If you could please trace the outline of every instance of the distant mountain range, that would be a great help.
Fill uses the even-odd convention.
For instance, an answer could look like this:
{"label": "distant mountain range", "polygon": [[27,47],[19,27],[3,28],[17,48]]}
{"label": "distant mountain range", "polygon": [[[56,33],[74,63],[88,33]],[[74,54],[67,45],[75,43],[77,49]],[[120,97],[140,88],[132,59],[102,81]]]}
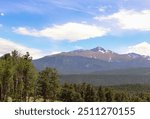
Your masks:
{"label": "distant mountain range", "polygon": [[42,58],[35,60],[33,60],[33,63],[38,70],[41,70],[45,68],[46,67],[52,67],[57,69],[60,74],[84,74],[96,72],[100,72],[116,70],[120,70],[134,68],[150,68],[150,58],[149,56],[145,56],[138,54],[135,53],[121,54],[116,53],[110,50],[107,50],[101,47],[97,47],[89,50],[82,50],[84,49],[67,52],[64,52],[57,54],[49,56],[46,56]]}

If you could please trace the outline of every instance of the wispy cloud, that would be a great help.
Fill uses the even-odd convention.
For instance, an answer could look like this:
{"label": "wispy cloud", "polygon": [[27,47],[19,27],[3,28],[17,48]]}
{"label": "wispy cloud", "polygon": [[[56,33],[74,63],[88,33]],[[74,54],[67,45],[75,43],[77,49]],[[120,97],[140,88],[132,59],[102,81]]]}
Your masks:
{"label": "wispy cloud", "polygon": [[[34,1],[30,0],[25,0],[27,1],[21,1],[17,2],[11,1],[0,1],[0,11],[7,12],[22,12],[35,13],[44,14],[49,13],[55,10],[60,10],[57,8],[65,9],[67,10],[79,12],[92,15],[95,15],[95,9],[89,8],[90,5],[92,5],[85,2],[79,0],[73,1],[75,0],[52,0],[54,1],[50,0],[51,1],[47,0],[38,0]],[[94,3],[92,2],[94,1],[90,2],[90,3]],[[6,4],[4,5],[2,4]],[[6,5],[7,4],[7,7]]]}
{"label": "wispy cloud", "polygon": [[37,37],[45,37],[49,38],[53,40],[57,40],[59,41],[63,40],[74,41],[83,40],[96,37],[101,37],[105,35],[109,32],[109,29],[104,28],[94,25],[90,25],[82,23],[74,23],[70,22],[65,24],[59,25],[55,25],[51,27],[48,27],[44,29],[40,30],[32,29],[28,29],[24,27],[15,28],[13,29],[14,31],[15,32],[19,34],[32,36]]}
{"label": "wispy cloud", "polygon": [[4,12],[5,13],[17,13],[21,12],[34,13],[40,13],[40,14],[46,11],[48,11],[47,7],[45,8],[42,3],[41,5],[38,1],[35,2],[34,0],[34,2],[30,0],[25,0],[27,1],[21,1],[17,2],[16,0],[16,2],[12,1],[0,1],[0,11]]}
{"label": "wispy cloud", "polygon": [[81,9],[73,7],[65,6],[59,6],[59,8],[61,8],[69,10],[78,12],[83,13],[90,14],[91,15],[95,15],[95,13],[90,11],[88,11],[85,9]]}
{"label": "wispy cloud", "polygon": [[71,0],[63,0],[65,1],[60,0],[57,0],[53,1],[49,1],[52,3],[56,6],[60,8],[61,8],[69,10],[83,13],[88,14],[93,16],[94,14],[95,16],[98,11],[98,8],[97,8],[100,3],[99,1],[95,0],[91,1],[87,0],[86,1],[76,0],[77,1]]}

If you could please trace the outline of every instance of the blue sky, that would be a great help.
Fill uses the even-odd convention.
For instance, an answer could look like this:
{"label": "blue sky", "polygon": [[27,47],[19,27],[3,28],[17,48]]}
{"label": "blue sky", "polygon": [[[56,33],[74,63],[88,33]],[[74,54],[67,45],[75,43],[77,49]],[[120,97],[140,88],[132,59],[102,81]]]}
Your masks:
{"label": "blue sky", "polygon": [[89,49],[94,47],[99,46],[121,53],[135,52],[144,55],[150,55],[150,0],[24,0],[26,1],[18,0],[2,0],[0,3],[0,56],[15,49],[19,50],[22,54],[23,53],[28,50],[34,58],[37,58],[59,52],[80,49]]}

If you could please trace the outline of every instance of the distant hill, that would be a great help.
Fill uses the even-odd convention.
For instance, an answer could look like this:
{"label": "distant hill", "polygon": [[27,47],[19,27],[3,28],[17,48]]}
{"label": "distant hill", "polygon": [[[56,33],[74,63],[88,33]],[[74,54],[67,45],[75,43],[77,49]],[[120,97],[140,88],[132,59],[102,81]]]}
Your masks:
{"label": "distant hill", "polygon": [[114,52],[110,50],[107,50],[101,47],[97,47],[89,50],[84,50],[84,49],[67,52],[63,52],[55,55],[47,56],[44,57],[36,60],[33,60],[33,63],[35,66],[39,71],[45,68],[46,67],[51,67],[56,68],[59,72],[61,74],[87,74],[95,72],[99,72],[108,71],[125,69],[138,68],[150,68],[150,58],[149,56],[145,56],[133,53],[125,54],[119,54]]}
{"label": "distant hill", "polygon": [[119,69],[115,70],[105,71],[93,72],[90,74],[98,74],[101,75],[99,74],[104,75],[138,75],[136,76],[141,75],[150,76],[150,68],[131,68],[129,69]]}
{"label": "distant hill", "polygon": [[85,83],[83,82],[89,83],[95,85],[104,85],[102,86],[116,85],[133,84],[150,84],[150,68],[132,68],[130,69],[122,69],[118,70],[104,71],[95,72],[87,74],[76,74],[64,75],[60,75],[61,82],[63,83],[67,82],[68,83]]}
{"label": "distant hill", "polygon": [[92,74],[94,75],[88,74],[77,74],[73,75],[62,75],[61,74],[60,79],[62,83],[75,83],[79,84],[83,83],[87,83],[99,86],[100,85],[104,86],[115,85],[133,84],[150,84],[150,76],[140,75],[118,75],[120,74],[116,75],[100,75],[96,74],[98,75]]}

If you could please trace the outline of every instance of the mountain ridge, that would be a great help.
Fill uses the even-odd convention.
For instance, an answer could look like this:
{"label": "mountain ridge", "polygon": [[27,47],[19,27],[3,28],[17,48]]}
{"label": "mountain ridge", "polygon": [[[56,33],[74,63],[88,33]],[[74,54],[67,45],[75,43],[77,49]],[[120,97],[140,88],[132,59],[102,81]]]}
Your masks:
{"label": "mountain ridge", "polygon": [[112,51],[111,50],[107,50],[101,47],[97,46],[97,47],[87,50],[82,49],[70,51],[71,52],[63,52],[55,55],[59,55],[72,56],[80,56],[90,58],[98,59],[106,61],[116,61],[118,62],[120,60],[127,60],[125,61],[129,60],[138,59],[136,58],[150,60],[150,57],[148,56],[146,56],[135,53],[120,54]]}
{"label": "mountain ridge", "polygon": [[131,68],[142,67],[150,67],[150,57],[134,53],[122,54],[117,53],[110,50],[107,50],[101,47],[97,47],[92,49],[87,50],[81,49],[68,52],[64,52],[57,54],[49,56],[46,56],[42,58],[35,60],[33,60],[33,63],[38,70],[41,70],[45,68],[46,67],[51,67],[55,68],[60,72],[58,73],[69,74],[78,74],[94,72],[99,71],[103,71],[121,69]]}

